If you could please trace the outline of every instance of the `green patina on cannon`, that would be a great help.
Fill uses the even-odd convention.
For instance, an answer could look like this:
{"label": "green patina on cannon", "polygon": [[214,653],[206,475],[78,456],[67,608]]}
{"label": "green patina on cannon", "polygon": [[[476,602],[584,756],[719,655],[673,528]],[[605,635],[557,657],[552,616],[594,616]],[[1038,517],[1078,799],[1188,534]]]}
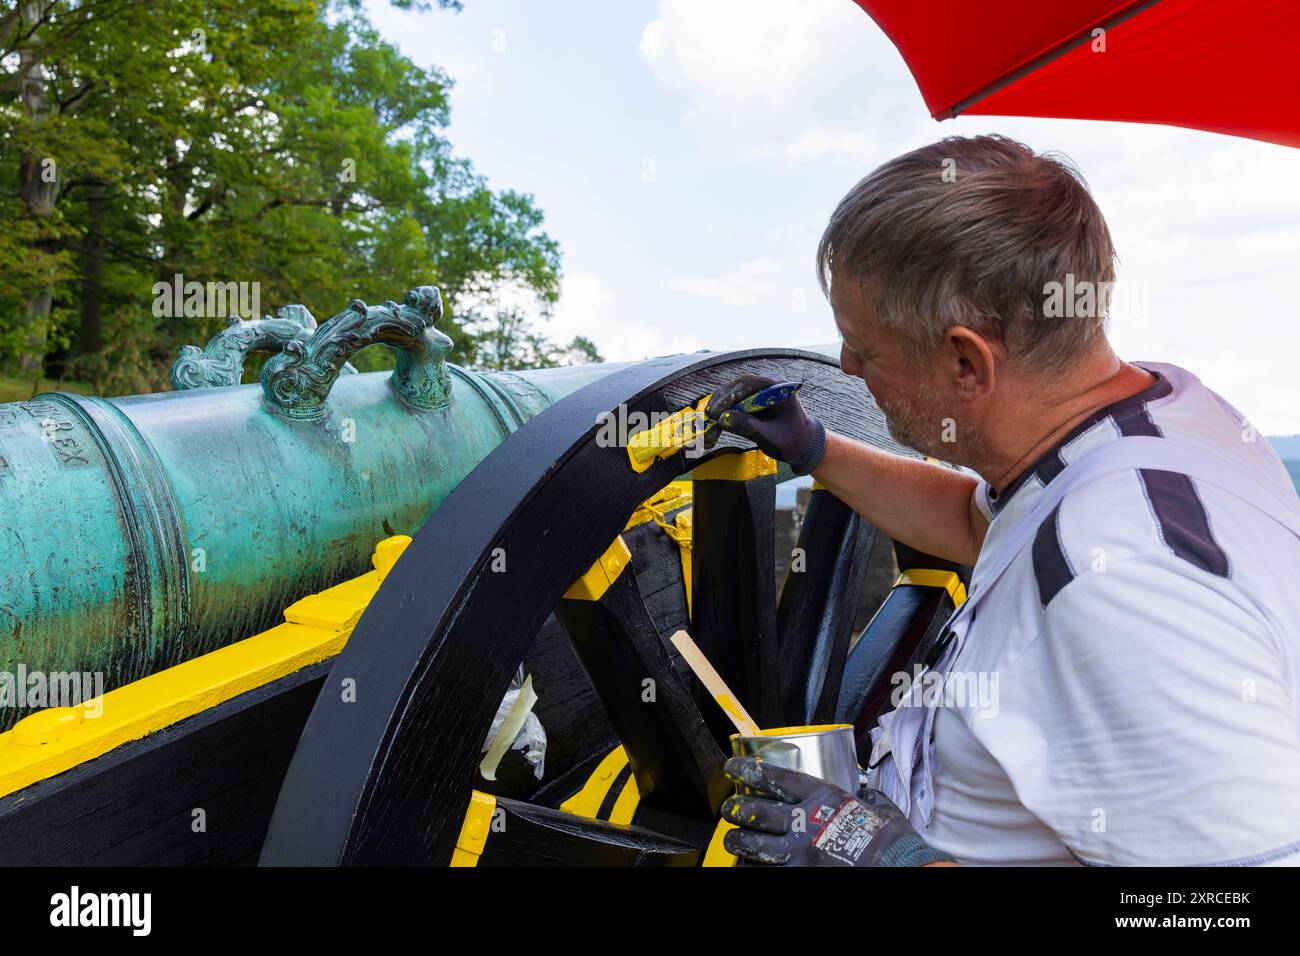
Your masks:
{"label": "green patina on cannon", "polygon": [[[359,300],[318,327],[306,307],[291,304],[272,317],[232,322],[203,349],[185,346],[171,372],[174,392],[110,399],[53,392],[0,409],[0,671],[97,672],[108,690],[269,628],[296,599],[366,571],[375,542],[392,533],[413,533],[457,484],[504,438],[551,403],[620,366],[600,365],[519,372],[475,373],[444,361],[452,341],[435,327],[443,312],[437,288],[411,289],[404,302],[367,306]],[[397,350],[395,371],[356,374],[347,361],[360,350],[378,343]],[[264,365],[260,384],[239,385],[245,357],[257,349],[278,353]],[[27,710],[8,706],[0,711],[0,729],[11,726]]]}

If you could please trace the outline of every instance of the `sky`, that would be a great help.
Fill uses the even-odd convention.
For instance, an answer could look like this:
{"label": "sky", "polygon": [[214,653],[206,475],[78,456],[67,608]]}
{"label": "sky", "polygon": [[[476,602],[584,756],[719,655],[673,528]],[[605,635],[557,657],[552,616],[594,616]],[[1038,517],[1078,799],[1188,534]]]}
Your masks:
{"label": "sky", "polygon": [[1199,131],[1121,123],[988,117],[932,121],[901,56],[852,0],[466,0],[462,12],[403,13],[382,0],[368,0],[373,23],[414,62],[442,67],[455,82],[448,138],[494,187],[532,194],[563,254],[562,298],[542,331],[559,340],[585,334],[611,362],[693,350],[824,344],[837,340],[832,315],[817,285],[813,254],[828,215],[854,183],[890,157],[949,135],[1001,132],[1042,151],[1064,152],[1079,167],[1107,218],[1120,260],[1110,338],[1124,359],[1171,362],[1191,370],[1269,435],[1300,434],[1300,178],[1300,151]]}

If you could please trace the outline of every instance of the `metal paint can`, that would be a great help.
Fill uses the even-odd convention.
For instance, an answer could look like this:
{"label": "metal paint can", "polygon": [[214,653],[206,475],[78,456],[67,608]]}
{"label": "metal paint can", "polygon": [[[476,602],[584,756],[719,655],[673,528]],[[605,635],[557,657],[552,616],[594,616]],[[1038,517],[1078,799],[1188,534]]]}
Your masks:
{"label": "metal paint can", "polygon": [[[775,728],[763,731],[761,736],[731,735],[732,756],[757,756],[775,765],[811,775],[856,795],[859,785],[859,773],[853,727],[849,724]],[[737,784],[738,793],[743,789]]]}

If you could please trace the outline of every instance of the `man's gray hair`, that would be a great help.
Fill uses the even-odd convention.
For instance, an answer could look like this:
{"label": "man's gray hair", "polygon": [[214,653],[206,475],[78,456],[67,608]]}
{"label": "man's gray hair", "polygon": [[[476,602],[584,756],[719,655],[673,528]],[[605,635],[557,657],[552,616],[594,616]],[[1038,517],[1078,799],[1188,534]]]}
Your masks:
{"label": "man's gray hair", "polygon": [[[1105,220],[1078,171],[1066,157],[1036,153],[1023,144],[1001,136],[951,137],[892,159],[856,184],[836,208],[817,248],[817,269],[823,292],[829,294],[833,280],[857,282],[872,320],[894,330],[906,357],[923,362],[939,344],[946,329],[958,324],[1000,341],[1012,355],[1043,371],[1059,370],[1087,351],[1104,329],[1115,270],[1115,253]],[[1075,294],[1088,287],[1095,298],[1082,309],[1073,308]]]}

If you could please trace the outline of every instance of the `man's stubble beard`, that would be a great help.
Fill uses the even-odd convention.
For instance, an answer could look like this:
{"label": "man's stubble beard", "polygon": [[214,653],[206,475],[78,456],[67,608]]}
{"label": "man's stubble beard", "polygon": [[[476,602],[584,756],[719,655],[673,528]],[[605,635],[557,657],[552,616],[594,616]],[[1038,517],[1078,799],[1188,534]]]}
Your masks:
{"label": "man's stubble beard", "polygon": [[984,443],[982,435],[970,426],[962,424],[956,415],[947,410],[937,390],[927,382],[920,382],[914,397],[899,398],[888,403],[877,401],[885,417],[889,433],[898,442],[924,455],[953,464],[969,465],[977,460]]}

